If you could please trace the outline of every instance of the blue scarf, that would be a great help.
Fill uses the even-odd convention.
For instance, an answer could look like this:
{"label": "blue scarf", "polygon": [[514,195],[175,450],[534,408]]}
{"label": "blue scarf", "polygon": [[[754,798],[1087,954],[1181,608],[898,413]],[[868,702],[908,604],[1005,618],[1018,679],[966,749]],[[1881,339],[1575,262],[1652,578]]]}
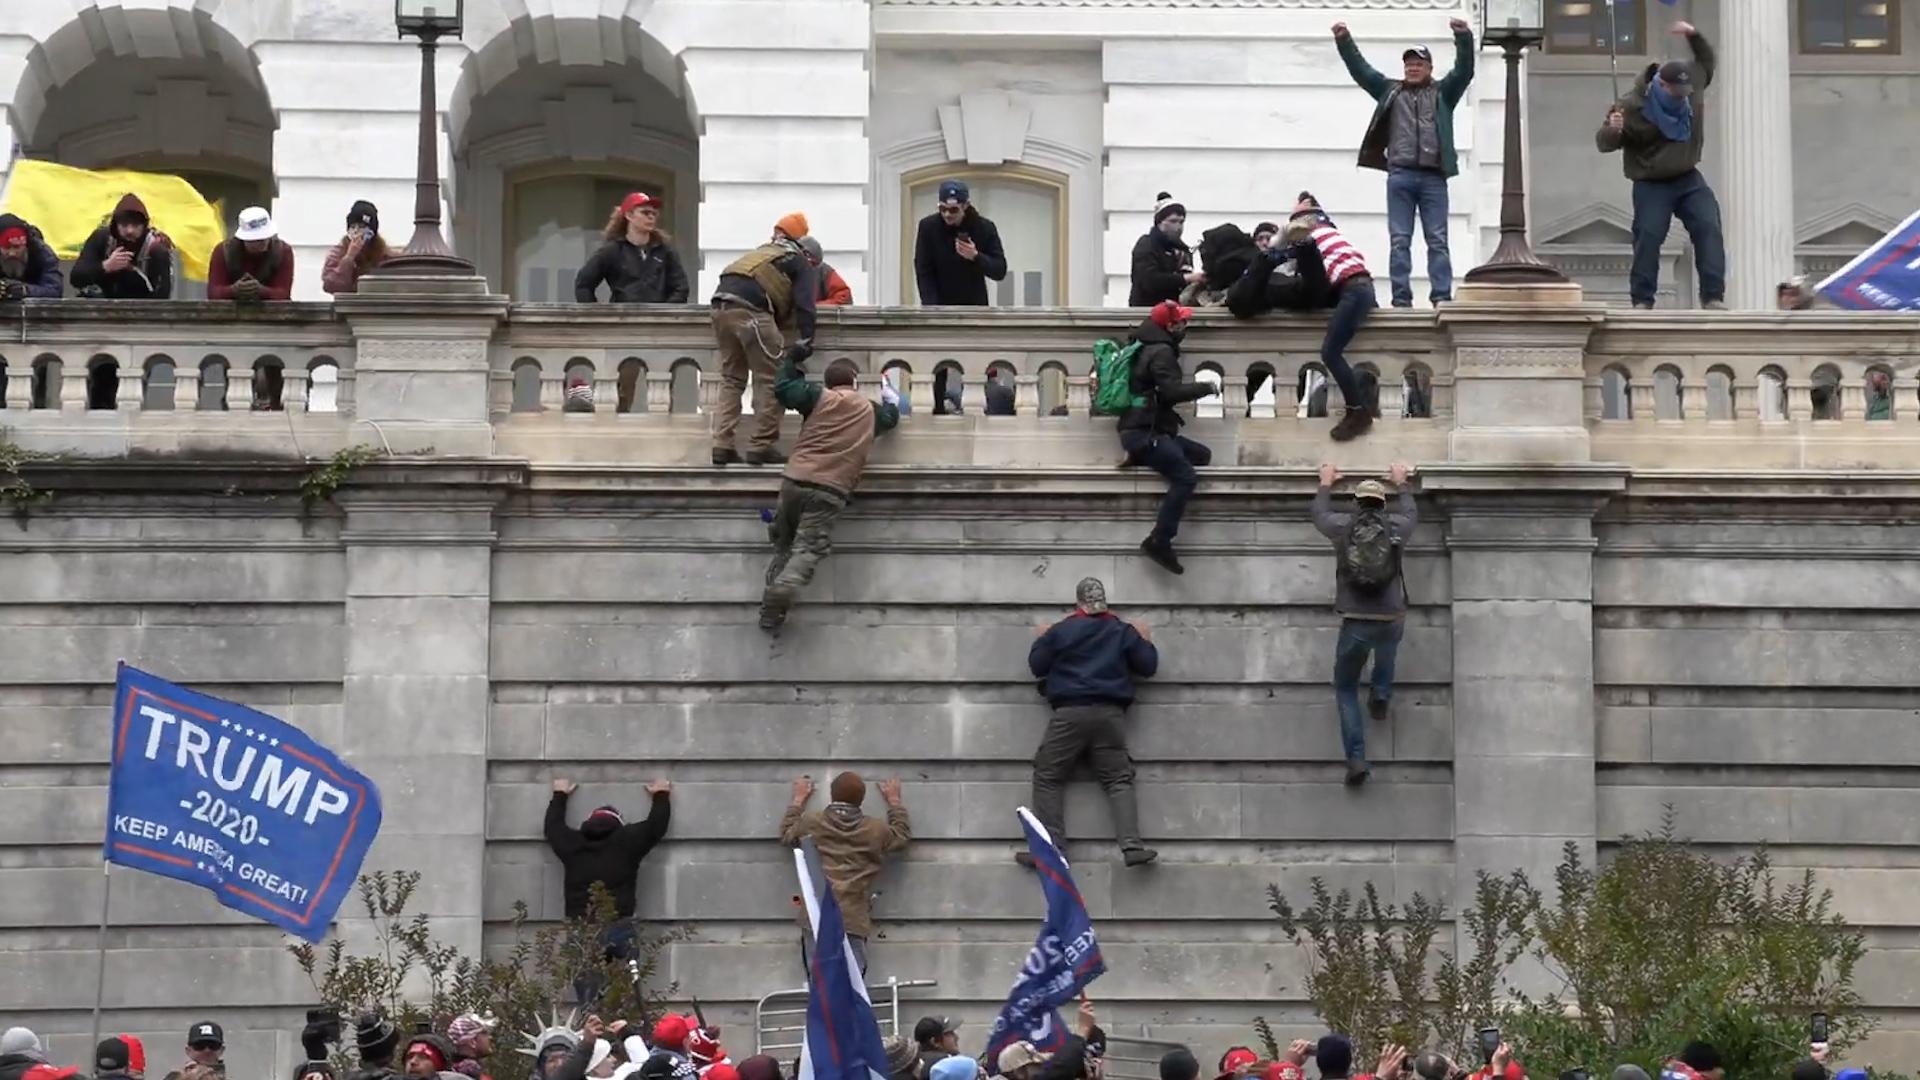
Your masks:
{"label": "blue scarf", "polygon": [[1656,73],[1649,82],[1642,111],[1644,117],[1658,128],[1665,138],[1678,142],[1690,142],[1692,132],[1693,112],[1690,97],[1673,97],[1666,92],[1666,85]]}

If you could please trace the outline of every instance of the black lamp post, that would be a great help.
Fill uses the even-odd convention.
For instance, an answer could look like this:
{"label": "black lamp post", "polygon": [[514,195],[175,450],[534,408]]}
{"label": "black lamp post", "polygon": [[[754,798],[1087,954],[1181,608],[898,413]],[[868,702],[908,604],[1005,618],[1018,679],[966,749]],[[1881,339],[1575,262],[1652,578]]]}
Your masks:
{"label": "black lamp post", "polygon": [[1525,47],[1545,40],[1542,0],[1484,0],[1482,7],[1482,43],[1498,45],[1503,50],[1506,72],[1503,173],[1499,244],[1489,260],[1464,274],[1467,282],[1501,285],[1565,284],[1567,277],[1532,253],[1527,237],[1521,109],[1520,60]]}
{"label": "black lamp post", "polygon": [[439,38],[460,36],[463,24],[463,0],[395,0],[395,20],[399,35],[419,38],[422,57],[421,94],[414,233],[405,248],[378,268],[380,272],[419,275],[470,275],[476,272],[472,263],[455,255],[442,234],[437,145],[437,111],[434,57]]}

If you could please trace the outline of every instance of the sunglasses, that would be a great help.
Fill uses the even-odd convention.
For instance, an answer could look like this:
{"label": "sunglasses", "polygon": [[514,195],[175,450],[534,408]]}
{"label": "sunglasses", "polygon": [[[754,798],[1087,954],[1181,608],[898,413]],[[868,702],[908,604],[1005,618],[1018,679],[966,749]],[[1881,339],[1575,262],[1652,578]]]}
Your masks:
{"label": "sunglasses", "polygon": [[939,214],[945,215],[959,215],[964,213],[965,207],[963,204],[943,204],[938,207]]}
{"label": "sunglasses", "polygon": [[223,1049],[223,1044],[218,1042],[203,1041],[188,1044],[190,1049],[201,1051],[214,1051]]}

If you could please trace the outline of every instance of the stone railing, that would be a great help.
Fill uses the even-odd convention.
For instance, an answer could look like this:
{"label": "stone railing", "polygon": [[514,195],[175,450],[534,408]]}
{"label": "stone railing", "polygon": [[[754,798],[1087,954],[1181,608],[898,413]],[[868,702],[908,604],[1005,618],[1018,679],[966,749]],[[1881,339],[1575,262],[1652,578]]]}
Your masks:
{"label": "stone railing", "polygon": [[[557,464],[688,465],[705,462],[711,414],[725,392],[706,309],[512,304],[488,295],[412,292],[397,284],[338,305],[288,304],[238,312],[232,304],[39,302],[5,308],[0,405],[10,440],[31,450],[93,454],[218,450],[318,456],[355,442],[446,454],[489,453]],[[1584,305],[1542,308],[1457,304],[1438,312],[1377,312],[1348,351],[1377,395],[1382,419],[1370,438],[1339,453],[1357,467],[1396,455],[1422,460],[1616,461],[1655,467],[1848,467],[1889,463],[1879,447],[1920,439],[1920,317],[1826,313],[1629,312]],[[1126,336],[1140,313],[1105,309],[998,310],[823,308],[811,372],[844,357],[872,396],[885,377],[903,393],[908,417],[879,452],[879,464],[1106,467],[1115,459],[1111,422],[1092,415],[1094,341]],[[1196,436],[1214,445],[1217,465],[1309,465],[1332,452],[1325,434],[1344,404],[1318,359],[1324,318],[1285,314],[1244,323],[1210,310],[1197,317],[1183,348],[1189,371],[1220,384],[1222,394],[1187,407]],[[592,412],[567,412],[564,386],[576,374],[594,385]],[[1013,415],[985,415],[987,380],[1012,388]],[[958,396],[959,412],[934,406]]]}

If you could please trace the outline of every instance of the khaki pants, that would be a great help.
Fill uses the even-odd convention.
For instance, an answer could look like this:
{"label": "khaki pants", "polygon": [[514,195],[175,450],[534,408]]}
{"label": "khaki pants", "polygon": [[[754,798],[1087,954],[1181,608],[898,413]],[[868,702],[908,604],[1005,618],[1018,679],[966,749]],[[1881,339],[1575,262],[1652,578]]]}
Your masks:
{"label": "khaki pants", "polygon": [[1078,760],[1089,758],[1095,776],[1108,797],[1117,841],[1123,850],[1142,847],[1134,788],[1135,771],[1121,730],[1126,710],[1115,703],[1056,707],[1033,761],[1032,810],[1058,846],[1065,847],[1064,811],[1065,790]]}
{"label": "khaki pants", "polygon": [[820,488],[804,486],[787,479],[783,483],[769,534],[775,551],[767,569],[761,616],[762,626],[777,626],[784,618],[795,594],[809,583],[819,563],[831,552],[831,529],[848,501],[845,497]]}
{"label": "khaki pants", "polygon": [[783,409],[775,401],[773,388],[784,339],[771,314],[734,304],[723,304],[713,309],[712,324],[719,351],[723,393],[716,407],[713,425],[713,444],[716,449],[733,449],[741,412],[740,401],[752,375],[754,413],[748,435],[750,450],[768,450],[777,442]]}

